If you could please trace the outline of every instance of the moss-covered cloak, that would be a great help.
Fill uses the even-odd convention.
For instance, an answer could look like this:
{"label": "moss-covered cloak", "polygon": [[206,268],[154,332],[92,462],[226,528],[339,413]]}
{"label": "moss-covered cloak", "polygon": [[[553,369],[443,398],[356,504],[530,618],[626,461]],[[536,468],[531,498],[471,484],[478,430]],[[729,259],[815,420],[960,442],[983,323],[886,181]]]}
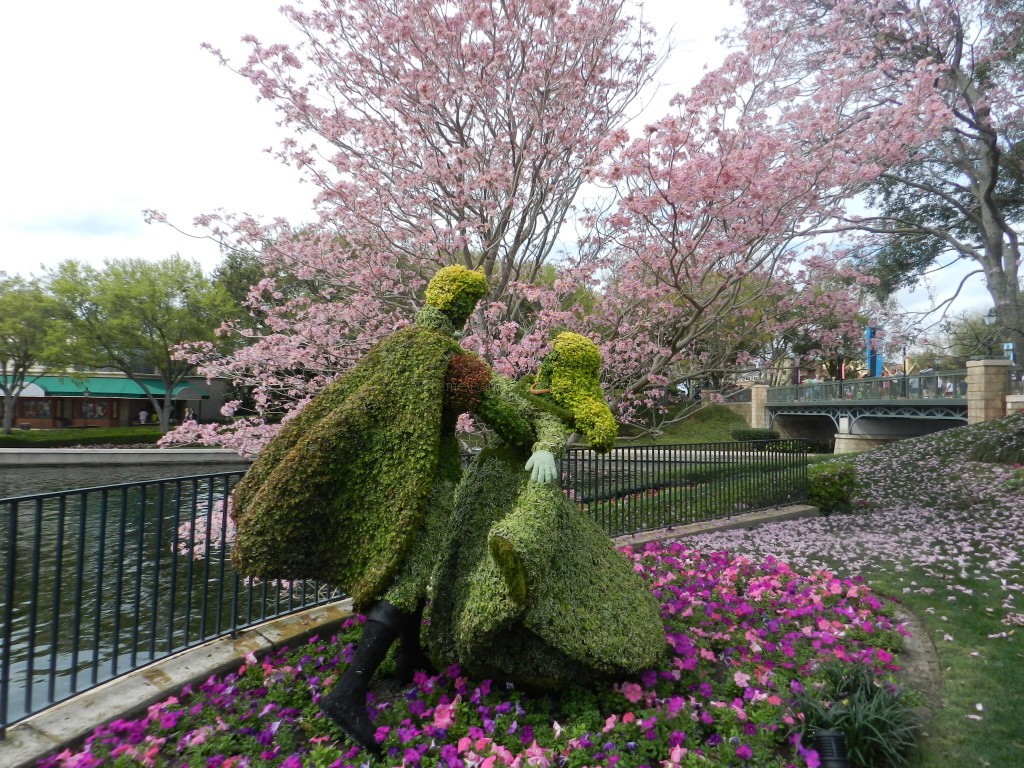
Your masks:
{"label": "moss-covered cloak", "polygon": [[234,493],[233,513],[238,531],[231,561],[240,573],[263,578],[322,580],[346,590],[358,607],[368,605],[390,585],[422,523],[435,478],[442,470],[441,430],[445,375],[449,359],[460,350],[452,338],[450,322],[428,310],[427,321],[398,331],[372,349],[356,367],[321,392],[266,446]]}

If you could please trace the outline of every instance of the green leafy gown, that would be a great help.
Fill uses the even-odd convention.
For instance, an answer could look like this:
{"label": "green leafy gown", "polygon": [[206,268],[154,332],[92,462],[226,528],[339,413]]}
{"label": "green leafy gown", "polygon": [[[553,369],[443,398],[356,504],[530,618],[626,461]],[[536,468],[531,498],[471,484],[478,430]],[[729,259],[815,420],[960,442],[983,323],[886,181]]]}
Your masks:
{"label": "green leafy gown", "polygon": [[[504,424],[505,445],[483,451],[466,472],[455,496],[451,535],[434,572],[424,637],[429,656],[439,668],[455,663],[472,674],[514,681],[533,687],[558,688],[569,682],[627,675],[656,665],[665,651],[665,636],[657,602],[601,529],[555,485],[533,482],[523,468],[533,449],[542,448],[560,456],[571,428],[505,381],[497,378],[479,410],[492,423]],[[503,408],[504,416],[492,412]]]}

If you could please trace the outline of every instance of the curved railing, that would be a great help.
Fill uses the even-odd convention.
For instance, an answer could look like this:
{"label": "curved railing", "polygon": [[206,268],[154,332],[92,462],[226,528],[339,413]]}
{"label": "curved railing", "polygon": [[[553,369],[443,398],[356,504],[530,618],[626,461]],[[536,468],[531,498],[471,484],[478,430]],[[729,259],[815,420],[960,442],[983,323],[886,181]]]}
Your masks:
{"label": "curved railing", "polygon": [[864,401],[919,400],[940,400],[959,399],[965,401],[967,390],[967,372],[956,371],[917,373],[906,375],[836,381],[814,382],[799,385],[769,388],[766,401],[770,405],[810,402],[824,403],[854,400]]}
{"label": "curved railing", "polygon": [[[342,599],[344,595],[316,582],[250,584],[231,569],[229,553],[233,530],[226,499],[244,471],[236,471],[48,493],[0,500],[0,738],[6,727],[56,703],[157,660],[218,637],[314,606]],[[561,464],[562,487],[612,536],[718,518],[806,499],[806,445],[801,441],[763,442],[618,448],[603,456],[584,449],[569,449]]]}

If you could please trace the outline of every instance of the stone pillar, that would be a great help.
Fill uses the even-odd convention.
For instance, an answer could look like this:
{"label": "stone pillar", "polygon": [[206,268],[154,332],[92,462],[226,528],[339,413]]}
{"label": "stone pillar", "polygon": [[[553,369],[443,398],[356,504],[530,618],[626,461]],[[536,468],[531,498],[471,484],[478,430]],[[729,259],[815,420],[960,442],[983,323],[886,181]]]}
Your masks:
{"label": "stone pillar", "polygon": [[766,407],[767,403],[767,394],[769,387],[766,385],[758,384],[751,387],[751,407],[749,423],[751,428],[756,428],[765,429],[769,427],[769,419]]}
{"label": "stone pillar", "polygon": [[988,359],[967,362],[967,386],[968,424],[975,424],[1002,417],[1006,414],[1006,397],[1008,393],[1009,378],[1008,373],[1013,364],[1008,359]]}

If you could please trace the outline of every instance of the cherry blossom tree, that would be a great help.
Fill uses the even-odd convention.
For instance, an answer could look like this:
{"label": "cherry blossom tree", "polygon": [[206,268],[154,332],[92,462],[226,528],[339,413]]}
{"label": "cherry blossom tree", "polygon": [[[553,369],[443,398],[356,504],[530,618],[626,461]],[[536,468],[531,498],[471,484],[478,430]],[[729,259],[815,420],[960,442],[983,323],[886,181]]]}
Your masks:
{"label": "cherry blossom tree", "polygon": [[[275,416],[299,406],[382,336],[410,320],[426,279],[443,263],[459,262],[487,273],[492,290],[462,341],[505,375],[531,370],[554,329],[582,330],[603,346],[607,391],[626,420],[652,413],[670,384],[741,362],[753,352],[752,325],[776,334],[800,324],[817,330],[818,352],[825,355],[850,333],[849,323],[817,320],[856,317],[858,278],[849,265],[849,243],[821,239],[846,218],[844,201],[937,132],[930,117],[945,108],[933,85],[939,67],[924,63],[893,74],[905,98],[894,105],[864,77],[831,82],[795,76],[794,54],[750,40],[632,141],[623,128],[629,108],[656,68],[649,30],[624,15],[623,0],[335,0],[310,11],[283,9],[304,39],[298,46],[268,45],[249,37],[250,57],[239,69],[277,109],[292,134],[278,153],[314,184],[316,220],[301,225],[220,214],[199,218],[230,249],[259,251],[267,276],[251,288],[249,302],[259,322],[226,328],[251,340],[228,358],[216,358],[207,344],[184,350],[188,360],[253,389],[257,416],[233,422],[234,446],[253,452],[272,431]],[[557,253],[585,183],[606,202],[579,218],[583,231],[575,250]],[[186,425],[174,439],[226,440],[212,426]],[[813,291],[813,281],[830,274],[845,279],[844,290]],[[854,149],[878,142],[869,162]],[[851,121],[847,108],[856,102],[862,109]]]}
{"label": "cherry blossom tree", "polygon": [[870,213],[840,217],[838,228],[861,233],[860,253],[886,278],[889,289],[914,279],[937,261],[972,260],[985,281],[1002,328],[1020,349],[1024,342],[1024,303],[1021,296],[1019,232],[1024,211],[1024,58],[1024,5],[1018,0],[793,0],[741,0],[747,15],[746,26],[731,39],[745,50],[732,61],[732,72],[757,73],[765,93],[785,93],[787,111],[814,125],[829,121],[834,143],[844,146],[846,162],[862,171],[847,181],[848,195],[869,191]]}
{"label": "cherry blossom tree", "polygon": [[281,160],[298,168],[315,188],[316,219],[301,226],[217,213],[197,220],[229,248],[260,251],[270,275],[282,271],[318,286],[317,294],[286,298],[271,277],[254,286],[250,302],[266,319],[267,333],[250,333],[253,342],[228,360],[211,360],[208,349],[192,348],[190,359],[205,362],[205,371],[256,386],[258,407],[267,414],[279,403],[299,403],[381,337],[412,318],[420,289],[441,264],[456,262],[485,271],[491,285],[491,304],[474,319],[475,339],[509,336],[532,307],[517,286],[534,284],[556,252],[559,233],[588,174],[606,154],[605,138],[615,133],[658,66],[649,29],[626,15],[623,0],[335,0],[281,9],[303,38],[297,45],[267,44],[248,36],[249,57],[238,69],[278,111],[291,135],[277,151]]}
{"label": "cherry blossom tree", "polygon": [[[860,170],[847,165],[840,146],[829,140],[820,120],[812,127],[778,94],[768,99],[737,56],[723,70],[712,72],[689,94],[674,99],[675,113],[649,125],[638,139],[621,141],[598,175],[615,192],[614,206],[595,215],[577,267],[602,289],[595,310],[574,320],[603,340],[609,389],[617,395],[621,413],[649,410],[674,379],[698,376],[745,360],[764,342],[750,337],[751,326],[773,335],[798,327],[815,335],[814,355],[830,354],[856,329],[856,312],[861,303],[861,276],[850,268],[848,248],[821,238],[841,213],[847,181]],[[836,288],[826,293],[812,289],[826,279]]]}

